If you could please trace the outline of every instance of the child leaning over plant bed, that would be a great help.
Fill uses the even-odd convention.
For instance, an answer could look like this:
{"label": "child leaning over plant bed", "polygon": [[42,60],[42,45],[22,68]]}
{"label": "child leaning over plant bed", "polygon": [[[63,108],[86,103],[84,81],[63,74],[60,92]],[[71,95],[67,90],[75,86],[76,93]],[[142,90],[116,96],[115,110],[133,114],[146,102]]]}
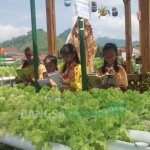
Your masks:
{"label": "child leaning over plant bed", "polygon": [[64,60],[64,64],[62,69],[61,72],[64,79],[63,81],[62,79],[62,83],[66,85],[69,85],[69,88],[72,90],[78,91],[82,89],[81,71],[81,67],[80,62],[75,46],[73,44],[67,43],[69,44],[65,44],[60,50],[60,52]]}
{"label": "child leaning over plant bed", "polygon": [[[43,74],[44,78],[48,78],[48,74],[49,74],[53,73],[58,72],[57,62],[57,58],[55,56],[51,55],[47,55],[44,60],[45,67],[47,72],[44,72]],[[50,84],[49,82],[48,86],[53,87],[57,87],[57,85],[51,78],[50,80]]]}
{"label": "child leaning over plant bed", "polygon": [[108,83],[103,84],[100,82],[98,82],[102,88],[107,89],[111,87],[114,87],[118,89],[118,90],[122,89],[123,90],[128,86],[128,82],[126,73],[123,67],[119,65],[118,64],[117,60],[118,56],[118,52],[117,47],[115,44],[111,43],[107,43],[103,48],[104,65],[98,69],[97,74],[99,76],[107,75],[112,74],[116,74],[117,76],[117,80],[118,84],[116,85],[112,85],[106,84]]}

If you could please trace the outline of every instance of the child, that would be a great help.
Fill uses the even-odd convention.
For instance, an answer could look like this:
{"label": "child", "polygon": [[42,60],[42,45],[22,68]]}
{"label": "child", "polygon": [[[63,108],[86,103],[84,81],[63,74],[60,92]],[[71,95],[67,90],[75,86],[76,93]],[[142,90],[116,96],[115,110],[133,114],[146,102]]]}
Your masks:
{"label": "child", "polygon": [[65,44],[60,50],[60,52],[64,60],[64,64],[61,72],[64,79],[63,81],[62,79],[62,83],[66,85],[69,85],[70,89],[77,91],[81,90],[82,88],[82,82],[81,77],[82,79],[81,72],[81,67],[80,62],[76,49],[73,44],[67,43],[69,44]]}
{"label": "child", "polygon": [[47,55],[44,60],[45,67],[47,71],[47,73],[51,73],[56,72],[58,71],[57,64],[57,58],[55,56],[51,55]]}
{"label": "child", "polygon": [[[24,59],[25,59],[24,63],[19,67],[22,69],[28,69],[30,73],[29,72],[29,76],[25,77],[27,76],[23,76],[22,79],[24,84],[25,84],[25,86],[29,85],[33,85],[34,87],[34,62],[33,53],[33,49],[29,47],[27,47],[24,52],[25,56]],[[47,71],[46,70],[43,64],[40,64],[40,61],[38,60],[39,61],[38,64],[38,75],[39,79],[43,79],[43,72]],[[16,83],[18,83],[23,82],[21,81],[17,80],[17,77],[16,79]]]}
{"label": "child", "polygon": [[118,84],[116,85],[108,85],[107,83],[103,84],[101,84],[102,88],[106,88],[105,89],[112,87],[116,87],[118,90],[126,88],[128,86],[128,82],[126,73],[123,67],[119,65],[118,64],[117,60],[118,54],[116,45],[112,43],[107,43],[103,48],[104,65],[100,68],[98,69],[97,74],[99,76],[107,75],[112,74],[116,74],[117,76],[117,80]]}
{"label": "child", "polygon": [[[51,55],[47,55],[44,60],[45,67],[47,72],[44,72],[43,74],[44,78],[48,78],[48,74],[55,73],[53,72],[58,72],[57,65],[57,58],[55,56]],[[47,85],[51,87],[56,87],[57,85],[51,78],[50,80],[50,84]]]}

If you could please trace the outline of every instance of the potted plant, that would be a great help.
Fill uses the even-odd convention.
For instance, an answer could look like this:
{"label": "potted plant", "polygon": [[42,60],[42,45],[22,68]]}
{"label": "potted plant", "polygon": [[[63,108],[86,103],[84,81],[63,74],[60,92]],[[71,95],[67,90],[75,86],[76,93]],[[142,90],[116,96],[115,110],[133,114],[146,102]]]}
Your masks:
{"label": "potted plant", "polygon": [[96,12],[97,10],[97,3],[94,1],[92,1],[91,4],[92,8],[92,12]]}
{"label": "potted plant", "polygon": [[112,10],[112,16],[117,16],[118,15],[118,11],[116,7],[113,7]]}
{"label": "potted plant", "polygon": [[71,0],[64,0],[64,5],[68,7],[69,6],[71,5]]}
{"label": "potted plant", "polygon": [[109,16],[110,14],[109,10],[105,9],[108,7],[105,6],[104,8],[101,4],[101,8],[98,9],[99,17],[100,19],[100,16],[106,16],[108,12]]}

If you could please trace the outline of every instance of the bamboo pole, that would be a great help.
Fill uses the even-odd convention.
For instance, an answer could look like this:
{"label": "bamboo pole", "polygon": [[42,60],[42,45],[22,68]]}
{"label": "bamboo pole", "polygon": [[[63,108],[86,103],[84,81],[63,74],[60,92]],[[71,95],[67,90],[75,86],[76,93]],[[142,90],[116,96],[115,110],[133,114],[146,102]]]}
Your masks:
{"label": "bamboo pole", "polygon": [[126,70],[127,74],[130,74],[132,71],[132,67],[131,69],[132,65],[131,63],[132,51],[132,37],[131,22],[131,1],[129,0],[123,0],[125,9],[125,34],[126,38],[125,36],[126,40]]}
{"label": "bamboo pole", "polygon": [[56,26],[55,11],[55,0],[46,0],[46,8],[47,24],[47,29],[48,45],[48,54],[53,55],[57,57],[58,56],[57,51],[57,44],[56,40],[57,42],[56,35]]}

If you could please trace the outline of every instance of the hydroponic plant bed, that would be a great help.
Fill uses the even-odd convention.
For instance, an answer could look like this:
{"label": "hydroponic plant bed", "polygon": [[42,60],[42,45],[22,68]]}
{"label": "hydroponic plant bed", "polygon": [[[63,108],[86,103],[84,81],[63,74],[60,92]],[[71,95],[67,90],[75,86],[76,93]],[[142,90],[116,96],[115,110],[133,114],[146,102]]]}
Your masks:
{"label": "hydroponic plant bed", "polygon": [[49,142],[59,143],[65,145],[69,147],[73,150],[80,150],[84,149],[91,150],[106,150],[110,148],[107,142],[110,139],[115,140],[119,140],[132,143],[133,141],[128,134],[128,130],[131,129],[146,131],[149,130],[147,126],[141,124],[141,120],[150,120],[150,91],[145,92],[142,94],[136,91],[132,92],[131,89],[124,93],[115,89],[102,90],[98,89],[93,89],[89,92],[82,91],[78,92],[65,91],[61,93],[57,88],[48,89],[50,87],[45,87],[41,89],[39,93],[35,93],[34,87],[28,86],[25,89],[22,84],[18,85],[20,89],[16,88],[6,87],[4,86],[0,87],[0,117],[1,115],[0,124],[0,137],[4,138],[6,134],[12,135],[16,135],[30,141],[32,145],[35,145],[37,150],[41,150],[41,149],[44,144],[47,149],[53,148],[49,144]]}

